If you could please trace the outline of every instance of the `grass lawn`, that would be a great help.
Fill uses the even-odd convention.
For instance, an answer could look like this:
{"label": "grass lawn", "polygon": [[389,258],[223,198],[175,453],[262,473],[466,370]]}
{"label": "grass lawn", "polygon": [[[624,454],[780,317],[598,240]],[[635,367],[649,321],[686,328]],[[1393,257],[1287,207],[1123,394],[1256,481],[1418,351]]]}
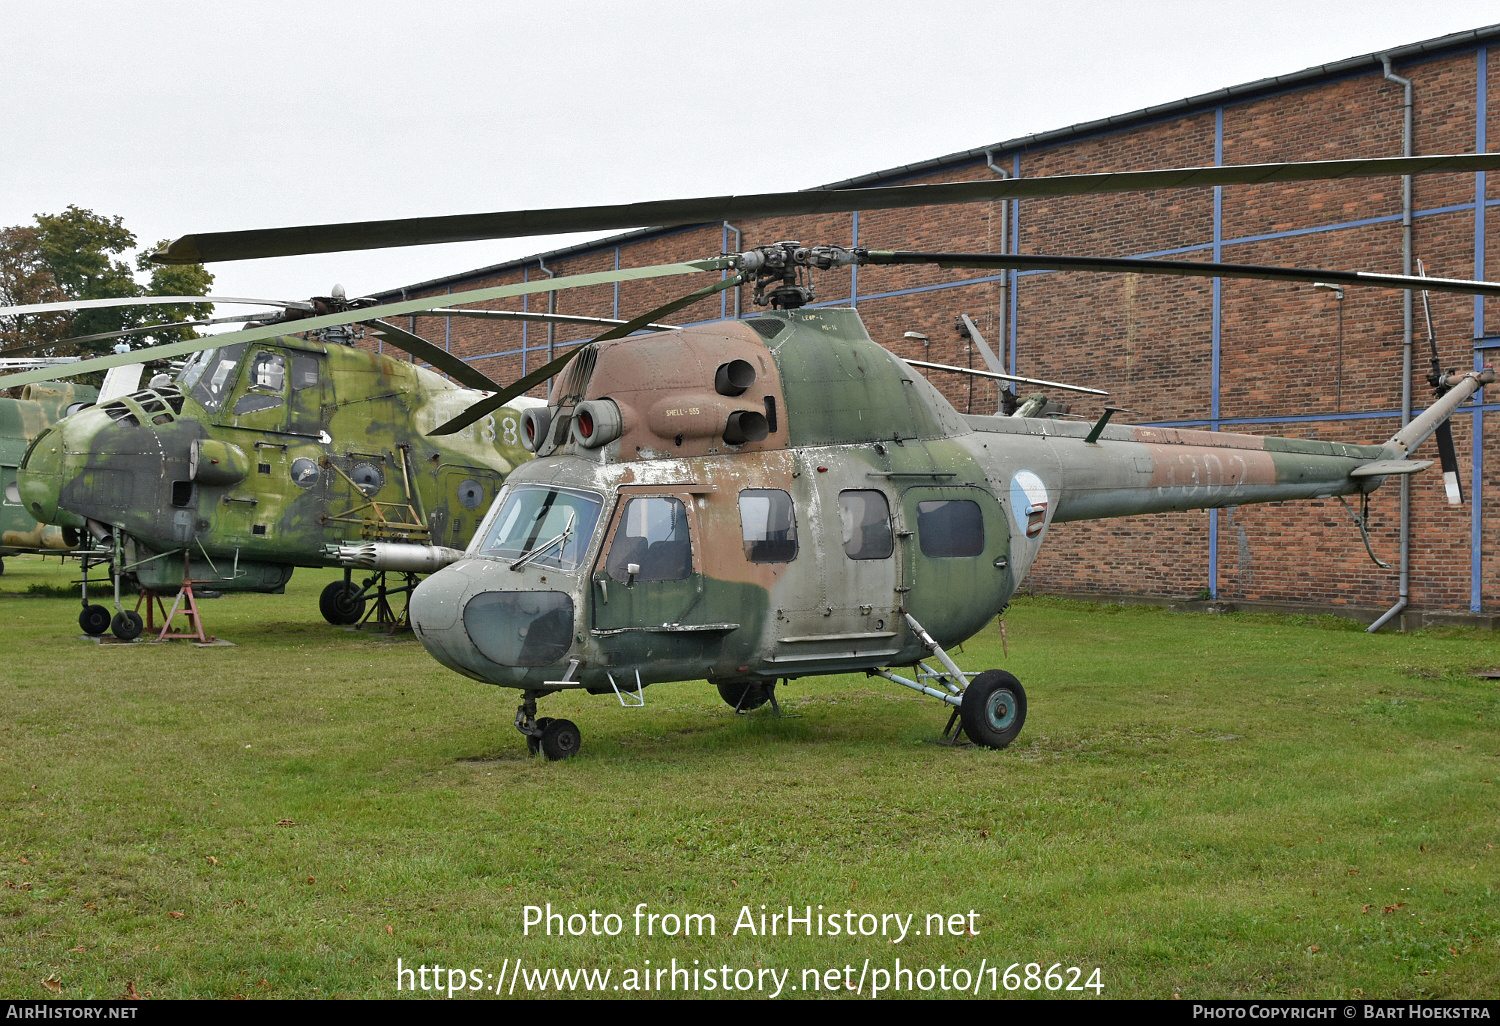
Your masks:
{"label": "grass lawn", "polygon": [[[1028,688],[1030,717],[1017,743],[1002,752],[935,745],[947,713],[935,702],[863,676],[803,679],[780,691],[785,716],[733,714],[704,683],[651,686],[644,710],[580,694],[543,699],[541,713],[574,719],[584,731],[582,755],[562,764],[531,758],[510,723],[519,697],[446,672],[416,644],[328,626],[317,614],[317,592],[333,574],[299,570],[284,596],[230,596],[203,603],[210,630],[238,647],[98,645],[77,639],[77,600],[38,594],[69,580],[56,560],[14,557],[0,585],[0,995],[19,998],[196,997],[396,996],[396,965],[471,969],[488,986],[523,967],[611,969],[609,988],[665,966],[737,970],[785,972],[784,995],[807,996],[805,969],[839,994],[846,965],[866,996],[878,970],[1000,967],[1060,964],[1061,981],[1083,984],[1097,967],[1104,997],[1493,997],[1500,993],[1500,691],[1470,672],[1500,665],[1500,637],[1458,629],[1372,636],[1334,617],[1212,616],[1023,599],[1008,613],[1009,659],[993,625],[956,657],[966,668],[1010,668]],[[908,936],[760,936],[760,905],[835,914],[913,916]],[[523,936],[523,907],[550,904],[555,912],[620,914],[619,936]],[[715,936],[635,936],[634,909],[714,914]],[[929,915],[958,913],[977,934],[926,931]],[[758,930],[731,932],[746,905]]]}

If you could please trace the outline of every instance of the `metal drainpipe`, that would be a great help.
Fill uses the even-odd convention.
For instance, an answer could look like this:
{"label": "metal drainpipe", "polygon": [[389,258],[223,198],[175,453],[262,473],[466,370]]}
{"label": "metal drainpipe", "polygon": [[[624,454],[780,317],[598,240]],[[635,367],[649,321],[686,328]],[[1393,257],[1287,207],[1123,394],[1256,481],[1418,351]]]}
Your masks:
{"label": "metal drainpipe", "polygon": [[[1410,475],[1402,475],[1400,486],[1400,545],[1399,596],[1397,602],[1366,630],[1371,633],[1376,632],[1401,613],[1409,605],[1410,579]],[[1403,365],[1401,422],[1403,427],[1412,420],[1413,327],[1413,299],[1411,290],[1403,293]],[[1413,156],[1413,85],[1411,80],[1394,74],[1390,58],[1382,54],[1384,78],[1404,88],[1403,116],[1403,156]],[[1403,275],[1411,275],[1413,262],[1412,207],[1412,180],[1410,175],[1402,177]]]}
{"label": "metal drainpipe", "polygon": [[[722,224],[725,229],[734,233],[736,237],[735,246],[733,252],[738,253],[742,251],[742,231],[728,222],[723,220]],[[741,315],[741,289],[737,286],[734,290],[734,298],[733,303],[735,319],[739,319]]]}
{"label": "metal drainpipe", "polygon": [[[1011,272],[1007,272],[1006,280],[1000,291],[998,331],[996,347],[1002,358],[1009,352],[1008,341],[1008,328],[1009,322],[1007,306],[1010,276]],[[1004,256],[1009,236],[1008,229],[1008,212],[1010,201],[1002,200],[1000,204],[1000,240],[999,253]],[[987,167],[1004,180],[1011,178],[1009,171],[995,163],[993,150],[985,150]],[[1014,370],[1008,366],[1005,372],[1014,374]],[[1009,387],[1015,392],[1015,384],[1011,383]]]}
{"label": "metal drainpipe", "polygon": [[[547,361],[550,365],[555,355],[555,322],[549,320],[547,326]],[[548,314],[556,314],[556,291],[548,291]],[[539,269],[551,279],[555,278],[555,273],[546,267],[542,257],[538,257]],[[548,381],[547,395],[549,403],[552,397],[556,375]]]}

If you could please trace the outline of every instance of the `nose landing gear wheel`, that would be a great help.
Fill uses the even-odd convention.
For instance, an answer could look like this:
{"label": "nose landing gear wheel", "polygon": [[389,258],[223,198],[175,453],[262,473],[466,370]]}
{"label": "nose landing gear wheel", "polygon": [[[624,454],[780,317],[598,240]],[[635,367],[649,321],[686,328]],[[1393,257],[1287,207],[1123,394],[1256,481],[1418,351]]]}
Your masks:
{"label": "nose landing gear wheel", "polygon": [[78,622],[81,629],[87,634],[93,636],[100,636],[110,629],[111,623],[111,615],[107,608],[101,605],[94,604],[85,606],[79,615]]}
{"label": "nose landing gear wheel", "polygon": [[993,749],[1002,749],[1012,742],[1022,729],[1026,718],[1027,704],[1024,690],[1014,675],[1002,670],[991,670],[978,674],[963,693],[960,715],[965,734],[976,744]]}
{"label": "nose landing gear wheel", "polygon": [[328,623],[339,626],[349,626],[360,623],[365,611],[365,600],[360,597],[362,588],[349,581],[333,581],[322,590],[319,601],[320,611]]}
{"label": "nose landing gear wheel", "polygon": [[141,635],[144,627],[143,619],[138,613],[130,610],[126,610],[115,614],[110,625],[111,632],[122,641],[132,641]]}
{"label": "nose landing gear wheel", "polygon": [[[541,750],[541,738],[539,734],[537,735],[526,735],[526,742],[529,754],[534,755],[538,754]],[[544,731],[549,724],[553,722],[553,718],[547,717],[536,718],[535,724],[539,731]]]}
{"label": "nose landing gear wheel", "polygon": [[577,754],[581,746],[581,735],[575,724],[566,719],[552,719],[543,729],[540,741],[540,749],[549,760],[554,761],[565,759]]}

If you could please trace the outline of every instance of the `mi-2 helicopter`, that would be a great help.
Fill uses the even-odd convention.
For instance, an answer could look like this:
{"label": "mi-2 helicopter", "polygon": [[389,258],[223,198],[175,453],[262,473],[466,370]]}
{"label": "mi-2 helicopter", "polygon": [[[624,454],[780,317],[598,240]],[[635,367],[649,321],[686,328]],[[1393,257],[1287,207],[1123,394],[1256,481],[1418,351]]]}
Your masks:
{"label": "mi-2 helicopter", "polygon": [[[1496,380],[1493,371],[1446,374],[1442,399],[1380,446],[1110,424],[1111,407],[1090,425],[1030,417],[962,416],[922,376],[871,339],[854,310],[810,309],[810,272],[866,263],[1070,270],[1249,278],[1500,295],[1500,284],[1411,276],[1182,261],[879,251],[787,242],[687,264],[635,269],[636,276],[727,270],[730,276],[637,319],[637,325],[723,289],[751,281],[767,310],[750,318],[585,343],[432,431],[462,430],[508,399],[560,374],[549,405],[524,412],[520,436],[537,457],[512,473],[462,559],[429,577],[413,593],[410,610],[417,636],[438,660],[470,678],[522,691],[514,723],[532,749],[558,760],[579,751],[581,733],[571,721],[537,716],[540,697],[576,688],[639,703],[652,682],[706,679],[738,710],[773,701],[776,681],[826,673],[868,672],[940,700],[973,743],[999,749],[1014,740],[1026,720],[1026,690],[1006,671],[964,672],[946,651],[987,624],[1015,593],[1053,522],[1370,492],[1387,478],[1427,468],[1410,454],[1482,385]],[[1196,169],[720,199],[189,237],[168,249],[173,259],[218,259],[552,231],[1094,191],[1500,167],[1500,155]],[[366,313],[391,316],[494,297],[500,289],[385,305]],[[609,275],[582,275],[578,285],[610,280]]]}

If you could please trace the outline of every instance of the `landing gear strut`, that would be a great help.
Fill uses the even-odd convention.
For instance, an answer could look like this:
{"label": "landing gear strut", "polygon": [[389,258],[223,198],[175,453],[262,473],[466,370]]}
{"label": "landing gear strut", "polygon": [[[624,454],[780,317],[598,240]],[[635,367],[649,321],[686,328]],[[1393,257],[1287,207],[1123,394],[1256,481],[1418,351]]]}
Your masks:
{"label": "landing gear strut", "polygon": [[[926,648],[943,666],[943,671],[934,670],[924,662],[919,662],[915,681],[887,670],[873,670],[868,672],[940,700],[953,708],[943,736],[952,743],[958,740],[958,726],[973,744],[1001,750],[1014,740],[1023,727],[1028,709],[1024,690],[1014,675],[1002,670],[991,670],[975,674],[960,670],[948,654],[908,612],[905,619]],[[941,689],[931,686],[926,680],[941,685]]]}
{"label": "landing gear strut", "polygon": [[100,636],[110,629],[112,617],[107,607],[89,602],[88,587],[88,573],[91,562],[86,554],[81,559],[81,590],[82,606],[78,619],[80,629],[86,634],[92,636]]}
{"label": "landing gear strut", "polygon": [[515,728],[526,736],[528,750],[533,756],[539,752],[551,761],[557,761],[575,756],[581,747],[581,731],[571,720],[536,716],[536,700],[543,692],[527,690],[515,716]]}
{"label": "landing gear strut", "polygon": [[[409,630],[408,607],[403,607],[398,614],[392,604],[391,597],[398,595],[410,596],[417,583],[417,573],[401,572],[404,582],[398,586],[388,585],[387,571],[376,571],[361,584],[353,583],[351,570],[346,569],[344,580],[332,582],[325,587],[319,599],[320,612],[329,623],[338,626],[354,626],[370,620],[392,633]],[[373,598],[374,607],[367,613],[367,602]]]}

